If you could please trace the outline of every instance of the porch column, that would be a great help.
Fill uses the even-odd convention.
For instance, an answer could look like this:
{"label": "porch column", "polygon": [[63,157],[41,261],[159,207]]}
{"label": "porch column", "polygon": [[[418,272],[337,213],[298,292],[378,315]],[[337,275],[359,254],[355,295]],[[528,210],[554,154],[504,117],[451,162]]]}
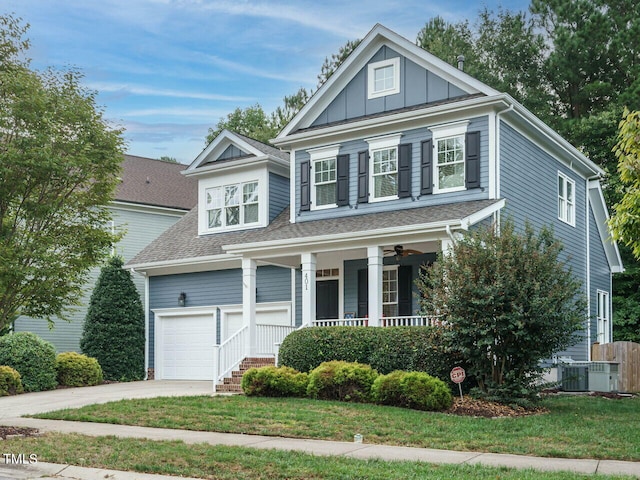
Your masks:
{"label": "porch column", "polygon": [[447,256],[452,253],[453,247],[453,242],[451,238],[447,237],[446,237],[441,240],[441,248],[443,255],[447,255]]}
{"label": "porch column", "polygon": [[301,256],[302,270],[302,325],[312,326],[314,321],[316,320],[316,275],[317,255],[314,253],[303,253]]}
{"label": "porch column", "polygon": [[383,251],[382,247],[367,247],[368,263],[368,310],[369,326],[380,326],[380,320],[383,310],[382,292],[383,274]]}
{"label": "porch column", "polygon": [[248,327],[248,339],[247,352],[248,356],[255,356],[257,353],[257,339],[256,316],[256,273],[257,265],[255,260],[250,258],[242,258],[243,282],[243,324]]}

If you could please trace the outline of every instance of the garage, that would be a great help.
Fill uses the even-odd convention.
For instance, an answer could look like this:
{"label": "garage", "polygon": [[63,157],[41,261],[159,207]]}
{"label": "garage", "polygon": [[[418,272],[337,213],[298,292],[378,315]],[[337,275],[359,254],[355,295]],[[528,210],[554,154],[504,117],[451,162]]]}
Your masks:
{"label": "garage", "polygon": [[156,342],[155,375],[156,379],[177,380],[213,380],[213,362],[214,346],[216,342],[216,322],[215,311],[205,312],[199,311],[186,314],[156,315]]}

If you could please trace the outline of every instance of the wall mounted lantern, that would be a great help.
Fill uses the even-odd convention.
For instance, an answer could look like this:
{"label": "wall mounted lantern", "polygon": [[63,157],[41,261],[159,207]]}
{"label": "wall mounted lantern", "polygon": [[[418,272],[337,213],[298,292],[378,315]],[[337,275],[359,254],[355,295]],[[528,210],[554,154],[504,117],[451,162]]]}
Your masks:
{"label": "wall mounted lantern", "polygon": [[178,304],[180,307],[184,307],[186,303],[186,294],[185,292],[181,292],[179,295],[178,300]]}

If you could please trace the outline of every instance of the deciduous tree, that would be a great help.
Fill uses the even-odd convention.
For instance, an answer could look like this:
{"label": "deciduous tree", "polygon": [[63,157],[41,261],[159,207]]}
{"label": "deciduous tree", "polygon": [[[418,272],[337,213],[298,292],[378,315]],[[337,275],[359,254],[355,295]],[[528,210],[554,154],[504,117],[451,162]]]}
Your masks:
{"label": "deciduous tree", "polygon": [[0,16],[0,330],[21,314],[41,318],[64,315],[65,310],[79,300],[89,269],[101,261],[116,238],[105,226],[110,219],[108,205],[114,194],[123,157],[121,131],[108,125],[95,103],[95,93],[84,88],[80,83],[82,76],[77,70],[40,72],[31,69],[26,54],[30,44],[24,37],[28,28],[13,16]]}

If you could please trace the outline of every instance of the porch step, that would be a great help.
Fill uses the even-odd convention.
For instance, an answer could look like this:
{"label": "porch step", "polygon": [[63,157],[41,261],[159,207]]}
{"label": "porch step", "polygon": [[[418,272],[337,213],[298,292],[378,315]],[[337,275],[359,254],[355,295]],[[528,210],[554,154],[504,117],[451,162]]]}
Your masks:
{"label": "porch step", "polygon": [[218,383],[216,386],[216,391],[222,393],[242,393],[241,380],[244,373],[251,368],[258,368],[266,366],[271,366],[275,365],[275,359],[272,357],[268,358],[246,357],[240,364],[239,369],[231,372],[231,376],[223,379],[222,383]]}

